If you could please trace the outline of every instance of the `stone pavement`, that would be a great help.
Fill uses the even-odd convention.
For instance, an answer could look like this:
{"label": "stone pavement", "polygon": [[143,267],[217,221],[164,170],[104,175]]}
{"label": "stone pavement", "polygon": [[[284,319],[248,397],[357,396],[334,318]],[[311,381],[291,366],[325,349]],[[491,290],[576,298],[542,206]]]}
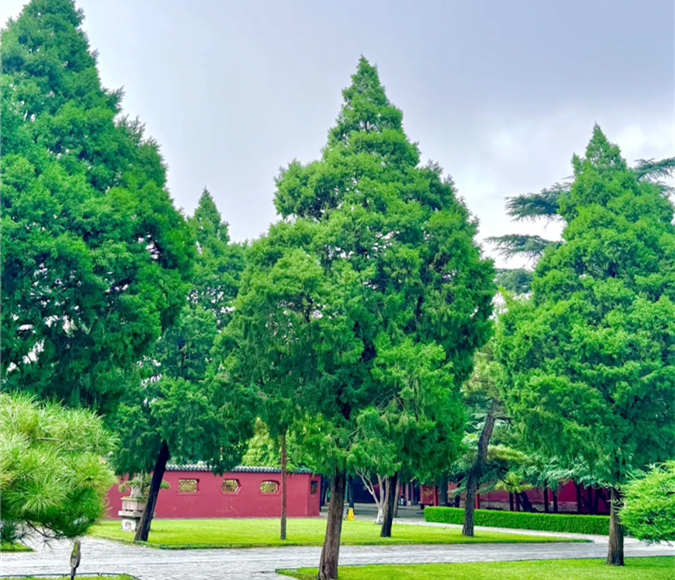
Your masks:
{"label": "stone pavement", "polygon": [[[319,560],[320,547],[285,547],[240,549],[162,550],[91,538],[82,538],[82,559],[78,574],[93,573],[128,573],[144,580],[264,580],[285,578],[274,573],[274,569],[316,566]],[[595,537],[592,543],[448,545],[341,546],[340,564],[457,562],[571,558],[606,557],[607,538]],[[34,545],[37,551],[30,553],[2,553],[0,566],[2,575],[50,574],[69,573],[68,564],[72,543],[68,541],[55,541],[47,545]],[[675,547],[663,546],[648,546],[632,539],[626,539],[626,556],[675,555]]]}

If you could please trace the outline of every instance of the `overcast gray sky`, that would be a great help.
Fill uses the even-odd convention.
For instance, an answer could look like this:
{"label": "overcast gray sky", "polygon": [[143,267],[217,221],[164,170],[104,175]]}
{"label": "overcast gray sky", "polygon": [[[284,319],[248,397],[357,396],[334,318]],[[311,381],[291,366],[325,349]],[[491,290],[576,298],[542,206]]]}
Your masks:
{"label": "overcast gray sky", "polygon": [[[597,120],[612,142],[618,143],[627,159],[674,156],[674,12],[672,0],[520,0],[408,1],[346,0],[327,2],[312,0],[192,0],[81,0],[76,3],[85,10],[85,28],[93,48],[99,50],[99,70],[106,88],[125,87],[124,111],[145,121],[148,134],[157,139],[169,168],[169,187],[176,204],[191,213],[204,185],[211,191],[236,240],[258,237],[276,217],[273,204],[274,176],[295,157],[304,162],[317,158],[341,105],[341,90],[348,85],[360,53],[377,65],[390,100],[403,110],[406,133],[421,147],[423,158],[437,161],[455,180],[460,193],[481,222],[481,237],[518,231],[556,236],[559,228],[510,223],[504,212],[504,197],[543,188],[570,174],[572,152],[582,153]],[[2,0],[3,19],[18,14],[26,0]]]}

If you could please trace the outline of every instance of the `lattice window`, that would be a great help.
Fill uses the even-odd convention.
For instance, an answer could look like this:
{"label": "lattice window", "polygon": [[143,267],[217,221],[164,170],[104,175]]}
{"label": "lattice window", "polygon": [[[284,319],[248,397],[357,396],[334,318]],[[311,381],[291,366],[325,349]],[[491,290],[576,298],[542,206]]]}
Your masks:
{"label": "lattice window", "polygon": [[238,480],[234,479],[224,479],[221,485],[221,491],[228,494],[235,493],[239,490],[240,484]]}
{"label": "lattice window", "polygon": [[178,493],[198,493],[198,479],[179,479],[178,486]]}
{"label": "lattice window", "polygon": [[263,493],[270,493],[268,494],[276,493],[279,487],[279,483],[276,481],[263,481],[260,485],[260,491]]}

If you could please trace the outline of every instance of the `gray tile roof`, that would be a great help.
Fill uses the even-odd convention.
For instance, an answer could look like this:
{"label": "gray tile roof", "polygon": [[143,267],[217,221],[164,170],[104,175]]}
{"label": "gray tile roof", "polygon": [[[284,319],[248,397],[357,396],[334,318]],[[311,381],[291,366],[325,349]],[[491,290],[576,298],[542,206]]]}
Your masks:
{"label": "gray tile roof", "polygon": [[[238,472],[251,473],[280,473],[281,471],[279,467],[257,466],[238,466],[225,472],[226,473]],[[199,463],[197,464],[175,465],[166,465],[166,471],[186,471],[209,472],[213,470],[206,464]],[[300,468],[293,471],[289,471],[288,473],[307,474],[312,474],[311,470],[304,468]]]}

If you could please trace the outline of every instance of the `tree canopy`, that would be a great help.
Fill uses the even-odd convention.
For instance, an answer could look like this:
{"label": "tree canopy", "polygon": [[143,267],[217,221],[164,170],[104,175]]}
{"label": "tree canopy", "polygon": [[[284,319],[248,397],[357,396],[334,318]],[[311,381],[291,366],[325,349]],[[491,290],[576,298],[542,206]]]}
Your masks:
{"label": "tree canopy", "polygon": [[126,374],[166,328],[170,326],[184,302],[193,250],[190,232],[182,215],[175,209],[166,189],[166,171],[156,142],[145,137],[141,123],[121,117],[121,91],[107,91],[101,87],[95,59],[81,26],[83,17],[71,0],[34,0],[2,31],[2,230],[2,369],[5,388],[26,390],[44,397],[55,396],[71,404],[110,410],[124,390]]}

